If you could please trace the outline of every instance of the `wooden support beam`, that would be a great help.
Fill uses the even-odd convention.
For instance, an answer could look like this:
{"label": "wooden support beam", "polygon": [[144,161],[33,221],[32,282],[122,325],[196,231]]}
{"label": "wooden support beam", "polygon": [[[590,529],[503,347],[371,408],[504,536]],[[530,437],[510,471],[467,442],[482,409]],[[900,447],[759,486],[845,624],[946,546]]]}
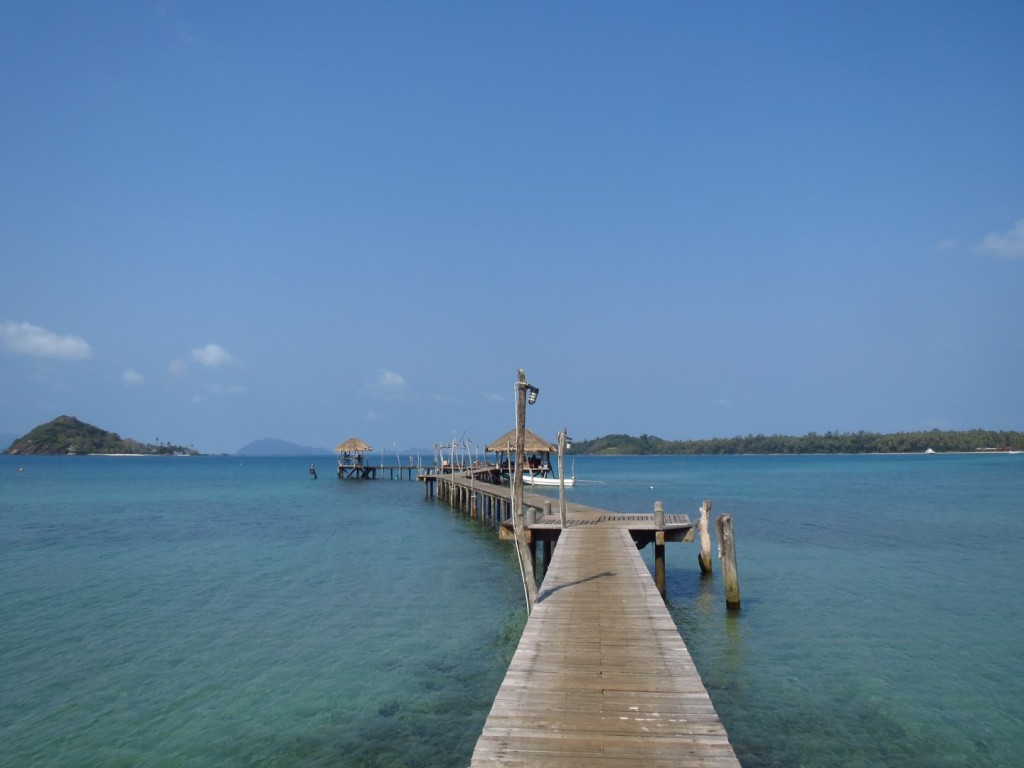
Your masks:
{"label": "wooden support beam", "polygon": [[740,593],[736,560],[735,542],[733,532],[731,514],[721,514],[716,519],[716,525],[719,547],[719,556],[722,561],[723,577],[725,582],[726,604],[728,609],[735,610],[740,609]]}
{"label": "wooden support beam", "polygon": [[698,555],[698,560],[702,574],[706,575],[710,575],[712,571],[711,540],[709,528],[709,517],[712,504],[710,500],[705,500],[700,508],[700,517],[697,523],[697,528],[700,539],[701,549]]}
{"label": "wooden support beam", "polygon": [[665,536],[664,529],[665,523],[663,502],[657,500],[654,505],[654,524],[656,529],[654,547],[655,573],[655,583],[660,594],[664,599],[666,592],[665,567]]}
{"label": "wooden support beam", "polygon": [[665,544],[665,536],[663,531],[657,531],[655,534],[654,555],[655,563],[655,584],[663,599],[666,594]]}

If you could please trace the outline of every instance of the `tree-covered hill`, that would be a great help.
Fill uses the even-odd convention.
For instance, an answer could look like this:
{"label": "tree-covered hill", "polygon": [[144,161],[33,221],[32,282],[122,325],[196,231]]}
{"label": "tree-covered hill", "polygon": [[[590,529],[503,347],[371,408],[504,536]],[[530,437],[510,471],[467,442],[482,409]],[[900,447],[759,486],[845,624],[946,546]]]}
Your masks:
{"label": "tree-covered hill", "polygon": [[71,416],[60,416],[52,421],[36,427],[28,433],[12,443],[6,453],[24,455],[42,455],[129,454],[148,455],[197,454],[194,450],[169,444],[161,445],[146,444],[130,439],[122,439],[119,435],[82,422]]}
{"label": "tree-covered hill", "polygon": [[1024,433],[1016,431],[971,430],[967,431],[942,431],[937,430],[880,434],[862,431],[854,433],[828,432],[824,434],[810,433],[801,437],[778,435],[749,435],[741,437],[683,441],[670,441],[644,434],[637,437],[624,434],[614,434],[590,440],[575,441],[570,452],[574,454],[630,455],[817,454],[884,453],[919,453],[930,450],[937,452],[960,452],[1024,450]]}

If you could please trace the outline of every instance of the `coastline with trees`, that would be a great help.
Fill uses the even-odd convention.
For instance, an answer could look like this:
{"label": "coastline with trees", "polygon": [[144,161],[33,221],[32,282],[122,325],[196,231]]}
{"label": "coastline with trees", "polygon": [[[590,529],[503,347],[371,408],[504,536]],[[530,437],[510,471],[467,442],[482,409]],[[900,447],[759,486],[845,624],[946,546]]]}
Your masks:
{"label": "coastline with trees", "polygon": [[668,440],[645,434],[636,437],[625,434],[613,434],[593,439],[574,441],[570,453],[578,455],[664,455],[813,454],[878,454],[1007,452],[1024,450],[1024,433],[1017,431],[993,431],[987,430],[943,431],[934,429],[929,431],[887,433],[857,432],[827,432],[823,434],[812,432],[802,436],[772,435],[754,435],[696,440]]}

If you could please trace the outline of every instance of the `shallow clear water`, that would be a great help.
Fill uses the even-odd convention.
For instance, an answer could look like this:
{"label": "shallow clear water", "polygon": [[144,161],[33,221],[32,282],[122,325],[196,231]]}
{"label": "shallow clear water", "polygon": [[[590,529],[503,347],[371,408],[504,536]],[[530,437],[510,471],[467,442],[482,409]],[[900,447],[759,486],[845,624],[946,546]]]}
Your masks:
{"label": "shallow clear water", "polygon": [[668,511],[697,515],[700,498],[712,498],[712,516],[729,511],[734,521],[742,601],[740,614],[727,614],[720,578],[700,579],[695,546],[667,547],[669,605],[744,766],[1004,766],[1024,764],[1024,456],[675,457],[576,460],[578,477],[606,478],[606,485],[581,484],[572,498],[604,507],[642,496],[647,510],[660,498]]}
{"label": "shallow clear water", "polygon": [[483,530],[437,504],[423,502],[422,486],[408,482],[342,483],[330,475],[311,482],[304,464],[278,459],[122,459],[83,457],[75,459],[26,459],[2,462],[0,517],[0,740],[1,765],[327,765],[422,766],[466,764],[522,627],[521,588],[513,578],[514,553]]}
{"label": "shallow clear water", "polygon": [[[422,485],[405,481],[340,482],[325,470],[312,482],[303,458],[0,458],[0,766],[243,765],[466,766],[523,625],[522,592],[513,549],[480,525],[423,496]],[[1004,766],[1024,763],[1024,564],[1024,456],[578,457],[572,500],[621,511],[649,511],[656,500],[693,518],[703,497],[734,518],[743,608],[728,614],[719,577],[700,579],[694,545],[668,546],[668,602],[744,766]]]}

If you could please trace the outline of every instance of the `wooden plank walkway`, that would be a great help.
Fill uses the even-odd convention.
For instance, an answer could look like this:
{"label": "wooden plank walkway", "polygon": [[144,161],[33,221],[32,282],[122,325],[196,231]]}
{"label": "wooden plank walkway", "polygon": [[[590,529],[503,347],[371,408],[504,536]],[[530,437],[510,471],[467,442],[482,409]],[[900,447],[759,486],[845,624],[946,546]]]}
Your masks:
{"label": "wooden plank walkway", "polygon": [[626,527],[591,519],[570,520],[560,537],[533,610],[473,754],[472,766],[597,767],[740,766],[687,650]]}

